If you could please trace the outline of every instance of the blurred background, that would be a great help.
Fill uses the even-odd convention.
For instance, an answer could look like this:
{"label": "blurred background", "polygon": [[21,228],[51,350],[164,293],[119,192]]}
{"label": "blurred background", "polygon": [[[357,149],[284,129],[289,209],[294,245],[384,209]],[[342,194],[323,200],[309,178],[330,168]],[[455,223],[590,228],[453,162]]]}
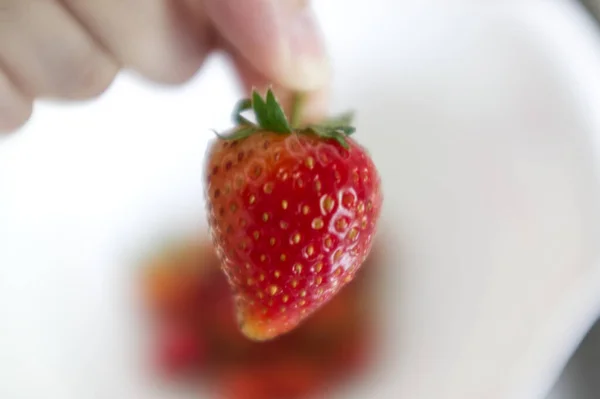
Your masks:
{"label": "blurred background", "polygon": [[[153,86],[129,74],[122,75],[101,99],[81,104],[40,103],[31,122],[17,134],[0,138],[0,399],[134,398],[292,399],[296,397],[448,399],[596,399],[600,390],[600,329],[593,326],[600,309],[600,266],[598,262],[598,159],[600,152],[600,53],[599,2],[591,0],[502,1],[457,1],[315,0],[334,64],[332,111],[357,110],[358,139],[368,147],[381,172],[386,200],[381,230],[365,281],[298,333],[275,345],[260,349],[240,339],[228,318],[196,308],[202,319],[195,347],[175,345],[181,357],[164,359],[156,313],[171,297],[162,292],[186,292],[187,282],[219,288],[219,275],[210,280],[199,270],[210,266],[210,252],[201,252],[205,228],[202,179],[203,158],[211,130],[230,127],[230,110],[241,94],[228,60],[221,54],[212,55],[203,71],[183,87]],[[226,296],[216,290],[200,303],[224,303]],[[191,374],[183,373],[189,352],[195,353]],[[278,393],[265,393],[275,380],[282,384]],[[183,280],[177,266],[192,263]],[[168,270],[147,280],[146,270]]]}

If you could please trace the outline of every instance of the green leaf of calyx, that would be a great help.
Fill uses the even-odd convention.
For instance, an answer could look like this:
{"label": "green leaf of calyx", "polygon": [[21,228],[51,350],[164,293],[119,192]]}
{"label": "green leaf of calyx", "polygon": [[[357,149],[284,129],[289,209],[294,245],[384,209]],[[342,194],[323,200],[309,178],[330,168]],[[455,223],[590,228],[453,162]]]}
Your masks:
{"label": "green leaf of calyx", "polygon": [[354,118],[354,112],[347,112],[326,120],[320,123],[320,125],[328,126],[333,127],[340,127],[344,126],[349,127],[351,126]]}
{"label": "green leaf of calyx", "polygon": [[254,90],[252,94],[252,106],[259,126],[264,129],[279,133],[291,133],[292,130],[283,110],[277,101],[271,89],[268,89],[266,97],[266,101]]}
{"label": "green leaf of calyx", "polygon": [[332,139],[338,142],[343,148],[348,149],[349,146],[346,140],[347,136],[354,132],[354,128],[349,126],[335,127],[331,127],[324,125],[311,125],[305,129],[308,133],[312,133],[320,137]]}
{"label": "green leaf of calyx", "polygon": [[248,110],[252,110],[252,101],[249,99],[244,99],[239,101],[236,106],[234,110],[233,116],[233,120],[240,125],[252,125],[253,123],[243,116],[242,117],[242,113]]}
{"label": "green leaf of calyx", "polygon": [[[322,138],[335,140],[344,148],[349,149],[347,138],[355,132],[355,128],[351,126],[354,115],[351,111],[317,123],[300,126],[301,120],[301,111],[304,97],[303,93],[297,93],[294,97],[290,121],[275,97],[273,90],[269,88],[264,99],[256,90],[252,91],[251,98],[239,101],[234,109],[233,118],[238,126],[233,132],[225,136],[215,132],[218,137],[224,140],[238,140],[246,138],[259,131],[269,131],[280,134],[287,134],[294,133],[315,135]],[[244,117],[242,113],[250,110],[254,112],[256,124]]]}
{"label": "green leaf of calyx", "polygon": [[225,136],[220,134],[215,130],[212,131],[217,135],[217,137],[224,140],[238,140],[243,139],[250,136],[261,129],[254,125],[245,125],[232,132],[231,134]]}
{"label": "green leaf of calyx", "polygon": [[343,147],[347,149],[349,148],[346,138],[352,135],[356,131],[355,127],[351,126],[354,116],[354,112],[346,112],[346,113],[330,118],[319,123],[307,126],[305,130],[318,136],[336,140]]}

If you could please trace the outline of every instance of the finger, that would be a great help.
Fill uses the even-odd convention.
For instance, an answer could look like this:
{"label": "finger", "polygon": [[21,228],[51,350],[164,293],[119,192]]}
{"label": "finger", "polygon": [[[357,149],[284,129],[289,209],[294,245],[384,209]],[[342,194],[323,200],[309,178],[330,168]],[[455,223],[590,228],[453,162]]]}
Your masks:
{"label": "finger", "polygon": [[0,59],[16,81],[17,85],[24,91],[36,97],[57,97],[71,99],[81,99],[93,97],[102,93],[114,78],[118,70],[117,66],[69,14],[57,2],[30,0],[5,0],[6,4],[4,12],[6,17],[0,24]]}
{"label": "finger", "polygon": [[21,93],[9,78],[7,74],[0,69],[0,132],[5,133],[13,131],[23,125],[30,117],[32,110],[32,103],[31,99]]}
{"label": "finger", "polygon": [[239,51],[257,71],[275,83],[290,89],[308,91],[316,90],[327,84],[330,73],[328,61],[319,29],[312,11],[308,5],[308,1],[298,0],[205,0],[207,13],[221,35]]}
{"label": "finger", "polygon": [[181,83],[189,79],[199,68],[210,49],[209,30],[200,0],[189,1],[145,0],[62,0],[77,17],[124,66],[135,69],[145,76],[153,80],[166,83]]}
{"label": "finger", "polygon": [[[279,102],[283,107],[287,115],[290,115],[294,93],[288,89],[280,85],[274,84],[243,57],[234,51],[230,51],[236,70],[237,70],[245,91],[249,94],[252,89],[256,89],[263,95],[269,86],[274,91]],[[304,92],[305,96],[301,112],[300,119],[304,123],[318,122],[326,117],[329,97],[329,87],[325,86],[312,92]]]}

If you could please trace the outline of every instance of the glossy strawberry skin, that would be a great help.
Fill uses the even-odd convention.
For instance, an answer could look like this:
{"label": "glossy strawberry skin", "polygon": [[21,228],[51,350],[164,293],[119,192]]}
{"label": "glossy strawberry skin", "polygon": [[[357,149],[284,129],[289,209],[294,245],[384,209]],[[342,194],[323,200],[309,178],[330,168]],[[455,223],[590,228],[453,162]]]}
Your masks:
{"label": "glossy strawberry skin", "polygon": [[243,333],[251,339],[266,340],[290,331],[350,282],[370,251],[382,203],[379,176],[369,154],[351,138],[347,138],[348,150],[336,142],[310,135],[261,132],[237,141],[217,139],[209,148],[206,181],[207,212],[212,237],[224,271],[235,296],[239,320]]}

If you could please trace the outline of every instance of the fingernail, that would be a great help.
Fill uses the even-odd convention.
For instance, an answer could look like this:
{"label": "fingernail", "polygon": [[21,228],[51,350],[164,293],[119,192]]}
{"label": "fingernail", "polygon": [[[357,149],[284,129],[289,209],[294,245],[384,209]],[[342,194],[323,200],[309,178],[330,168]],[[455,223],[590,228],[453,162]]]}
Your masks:
{"label": "fingernail", "polygon": [[279,66],[281,83],[291,89],[298,90],[311,91],[321,88],[328,81],[330,74],[330,67],[318,24],[314,15],[306,0],[271,0],[277,16],[280,36]]}

